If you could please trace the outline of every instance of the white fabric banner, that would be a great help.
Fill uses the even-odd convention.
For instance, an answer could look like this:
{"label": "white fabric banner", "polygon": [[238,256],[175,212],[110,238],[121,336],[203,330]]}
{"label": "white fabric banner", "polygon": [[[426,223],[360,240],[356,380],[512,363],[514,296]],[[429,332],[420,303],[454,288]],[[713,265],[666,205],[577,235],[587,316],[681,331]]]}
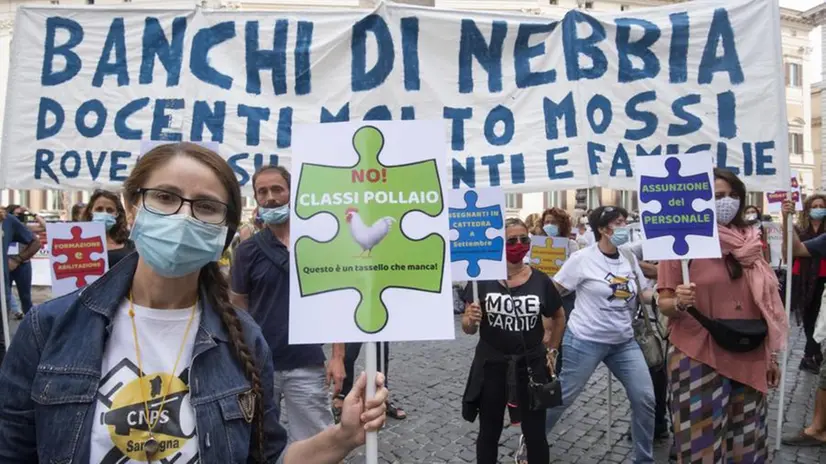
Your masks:
{"label": "white fabric banner", "polygon": [[260,165],[276,162],[290,167],[293,124],[356,120],[445,119],[450,143],[448,162],[450,188],[500,186],[512,193],[599,186],[635,190],[634,165],[645,155],[697,153],[739,173],[750,190],[768,191],[787,188],[788,168],[784,81],[775,3],[771,0],[700,1],[621,13],[570,12],[561,18],[496,14],[383,4],[375,9],[328,12],[243,12],[95,7],[20,7],[16,18],[2,146],[2,183],[9,188],[87,189],[119,186],[140,154],[141,140],[217,142],[248,195],[251,175]]}

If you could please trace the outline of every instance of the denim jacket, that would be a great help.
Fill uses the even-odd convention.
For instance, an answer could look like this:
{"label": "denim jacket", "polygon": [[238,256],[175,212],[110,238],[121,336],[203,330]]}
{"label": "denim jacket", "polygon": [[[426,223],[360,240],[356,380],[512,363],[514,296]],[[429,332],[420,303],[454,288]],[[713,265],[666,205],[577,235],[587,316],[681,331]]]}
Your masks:
{"label": "denim jacket", "polygon": [[[21,324],[0,369],[0,463],[89,463],[91,433],[101,372],[102,360],[114,313],[128,293],[137,264],[137,254],[133,253],[85,289],[50,301],[32,309]],[[253,463],[255,428],[245,420],[238,399],[239,395],[251,389],[230,343],[228,334],[218,314],[205,303],[193,350],[190,371],[190,400],[195,413],[200,462],[207,464]],[[273,400],[273,365],[270,351],[259,328],[246,312],[238,311],[246,342],[260,366],[263,391],[265,435],[263,443],[267,463],[277,463],[286,446],[287,434],[279,422],[279,410]]]}

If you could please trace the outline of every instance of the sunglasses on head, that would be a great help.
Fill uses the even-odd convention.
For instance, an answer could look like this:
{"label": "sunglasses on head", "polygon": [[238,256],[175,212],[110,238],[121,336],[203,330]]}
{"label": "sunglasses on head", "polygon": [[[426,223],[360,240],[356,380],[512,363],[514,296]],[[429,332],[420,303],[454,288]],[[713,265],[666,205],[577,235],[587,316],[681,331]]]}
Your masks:
{"label": "sunglasses on head", "polygon": [[526,245],[531,243],[531,241],[530,237],[526,236],[519,236],[521,237],[516,237],[508,238],[506,242],[507,245],[515,245],[519,243],[524,244]]}

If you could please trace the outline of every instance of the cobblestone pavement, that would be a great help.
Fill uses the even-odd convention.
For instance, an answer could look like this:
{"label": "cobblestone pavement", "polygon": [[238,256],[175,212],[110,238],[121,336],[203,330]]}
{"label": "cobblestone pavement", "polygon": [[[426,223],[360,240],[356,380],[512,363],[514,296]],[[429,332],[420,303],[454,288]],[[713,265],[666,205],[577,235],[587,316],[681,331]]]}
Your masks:
{"label": "cobblestone pavement", "polygon": [[[395,343],[391,347],[389,378],[393,400],[408,413],[408,419],[401,421],[389,420],[388,426],[379,435],[380,464],[395,464],[475,463],[475,446],[478,424],[465,422],[460,416],[461,398],[477,338],[462,334],[457,316],[457,334],[455,341]],[[593,376],[584,392],[566,413],[551,435],[551,463],[631,463],[631,444],[623,435],[628,430],[630,413],[624,391],[618,381],[613,380],[612,439],[610,450],[606,439],[606,425],[608,421],[608,371],[602,365]],[[786,383],[787,391],[784,431],[795,431],[811,419],[816,377],[797,370],[805,341],[801,330],[795,326],[792,331],[792,349]],[[773,464],[826,464],[826,448],[785,448],[773,455]],[[519,435],[518,429],[506,428],[500,441],[500,463],[511,464]],[[769,422],[772,448],[774,444],[779,393],[771,394]],[[668,463],[669,442],[655,447],[656,463]],[[49,297],[48,289],[40,288],[34,290],[34,300],[39,303]],[[363,454],[359,450],[344,462],[354,464],[364,462]]]}
{"label": "cobblestone pavement", "polygon": [[[477,338],[462,334],[457,317],[456,341],[398,343],[391,345],[389,380],[393,400],[409,414],[405,421],[389,420],[388,428],[379,434],[380,463],[398,464],[475,463],[475,443],[479,423],[468,423],[461,419],[461,398]],[[629,427],[630,411],[623,387],[615,378],[612,383],[613,401],[610,451],[606,438],[606,425],[608,421],[608,371],[603,365],[596,372],[574,406],[569,408],[551,435],[551,463],[632,463],[632,445],[624,436]],[[789,363],[784,431],[796,431],[811,418],[816,377],[797,369],[805,341],[801,329],[793,327],[793,348]],[[772,463],[792,464],[796,463],[815,464],[826,463],[826,446],[819,449],[785,447],[773,457]],[[514,463],[513,455],[518,443],[519,429],[507,428],[500,439],[500,462],[506,464]],[[769,419],[772,448],[774,444],[779,393],[772,393]],[[656,463],[669,463],[670,442],[655,446]],[[346,461],[354,464],[363,462],[363,455],[356,453]]]}

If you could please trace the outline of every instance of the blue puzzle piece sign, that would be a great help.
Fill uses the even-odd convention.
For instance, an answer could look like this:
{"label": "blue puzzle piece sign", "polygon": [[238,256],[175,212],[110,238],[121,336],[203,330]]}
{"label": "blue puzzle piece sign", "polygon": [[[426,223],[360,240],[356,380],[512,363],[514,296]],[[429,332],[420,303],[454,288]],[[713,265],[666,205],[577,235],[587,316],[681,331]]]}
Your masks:
{"label": "blue puzzle piece sign", "polygon": [[640,183],[639,198],[642,203],[659,202],[661,208],[659,212],[643,211],[641,215],[642,226],[647,240],[662,237],[673,237],[673,251],[679,258],[689,254],[689,245],[686,239],[688,235],[707,237],[714,237],[715,227],[715,215],[712,209],[695,210],[693,203],[696,199],[712,200],[714,196],[713,181],[707,172],[684,176],[680,174],[682,163],[678,157],[665,158],[665,167],[668,173],[667,177],[657,177],[640,175]]}
{"label": "blue puzzle piece sign", "polygon": [[[502,273],[506,273],[503,259],[504,247],[504,235],[503,206],[500,200],[486,206],[479,206],[481,193],[491,189],[482,189],[478,190],[468,190],[459,198],[453,198],[450,203],[454,206],[461,202],[460,207],[449,207],[449,228],[458,232],[458,237],[451,241],[451,259],[453,263],[466,262],[466,272],[462,272],[454,266],[454,279],[459,280],[486,280],[503,278],[498,276],[483,275],[480,261],[490,261],[502,263]],[[491,228],[495,230],[497,237],[489,238]],[[495,193],[504,198],[502,193],[497,188]],[[465,273],[467,278],[462,278]],[[484,197],[491,197],[483,194]]]}

